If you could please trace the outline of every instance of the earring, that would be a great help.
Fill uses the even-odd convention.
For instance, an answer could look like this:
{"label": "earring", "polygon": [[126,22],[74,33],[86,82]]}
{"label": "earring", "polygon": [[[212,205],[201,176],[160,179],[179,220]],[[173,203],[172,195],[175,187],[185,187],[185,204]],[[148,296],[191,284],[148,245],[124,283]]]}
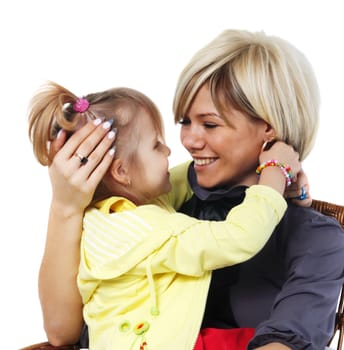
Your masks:
{"label": "earring", "polygon": [[271,148],[275,141],[274,138],[272,138],[268,140],[265,140],[261,148],[261,152],[268,150]]}

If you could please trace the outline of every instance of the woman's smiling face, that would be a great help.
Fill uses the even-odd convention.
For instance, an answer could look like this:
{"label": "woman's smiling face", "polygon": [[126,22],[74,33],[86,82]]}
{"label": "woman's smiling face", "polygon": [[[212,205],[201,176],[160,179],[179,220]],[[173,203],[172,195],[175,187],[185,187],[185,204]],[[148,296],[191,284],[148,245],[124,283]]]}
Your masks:
{"label": "woman's smiling face", "polygon": [[253,118],[239,111],[229,107],[225,115],[220,115],[214,104],[208,87],[205,84],[198,92],[187,114],[180,120],[181,126],[181,141],[194,160],[194,166],[197,177],[198,184],[203,187],[210,188],[225,185],[233,186],[238,185],[245,185],[249,186],[257,182],[257,177],[255,171],[258,164],[258,159],[268,126],[268,124],[261,120]]}

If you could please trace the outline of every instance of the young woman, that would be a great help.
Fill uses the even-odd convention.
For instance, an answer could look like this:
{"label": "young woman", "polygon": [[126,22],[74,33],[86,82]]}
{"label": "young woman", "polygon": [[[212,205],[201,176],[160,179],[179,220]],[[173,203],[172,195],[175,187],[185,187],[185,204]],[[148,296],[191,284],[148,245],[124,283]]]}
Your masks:
{"label": "young woman", "polygon": [[[293,145],[303,159],[307,156],[313,145],[318,124],[319,101],[317,84],[309,63],[299,50],[283,40],[260,33],[230,30],[221,34],[197,53],[182,73],[177,88],[174,106],[176,121],[181,121],[181,141],[195,161],[190,165],[186,179],[192,188],[193,196],[180,210],[201,219],[222,220],[231,208],[241,202],[245,196],[245,190],[257,182],[256,170],[262,145],[272,140],[281,140]],[[247,262],[213,272],[201,332],[197,345],[206,349],[221,349],[221,342],[228,343],[228,331],[221,333],[225,329],[233,329],[232,338],[250,333],[243,346],[252,349],[324,349],[332,329],[339,290],[343,282],[344,235],[342,230],[333,219],[321,215],[311,209],[295,207],[290,201],[286,215],[260,253]],[[40,292],[47,333],[50,341],[56,344],[76,341],[82,325],[81,304],[75,281],[79,260],[78,244],[80,237],[83,210],[88,204],[95,187],[109,163],[109,143],[103,130],[86,125],[63,146],[65,133],[52,146],[50,171],[54,194],[52,202],[46,248],[40,275]],[[80,149],[80,154],[88,154],[97,144],[99,151],[90,167],[77,171],[68,177],[65,170],[75,150]],[[55,258],[58,250],[68,253],[68,260]],[[77,196],[71,200],[68,193],[60,193],[63,185]],[[50,295],[51,285],[62,284],[62,288]],[[56,224],[67,218],[60,227]]]}
{"label": "young woman", "polygon": [[[257,155],[254,151],[259,143],[256,131],[262,123],[266,128],[266,142],[270,139],[284,140],[293,146],[300,154],[301,161],[306,158],[313,146],[318,125],[319,105],[318,87],[310,64],[300,51],[284,40],[261,33],[252,33],[244,31],[227,30],[194,55],[182,73],[176,91],[174,105],[175,120],[182,124],[181,141],[195,161],[190,167],[187,178],[195,194],[180,210],[198,218],[222,219],[225,212],[243,200],[245,188],[255,183],[254,172],[257,162]],[[300,208],[290,204],[285,217],[261,252],[247,262],[231,267],[214,271],[203,321],[202,335],[205,347],[220,338],[217,333],[209,330],[215,328],[234,328],[237,333],[239,329],[253,328],[256,333],[248,345],[248,349],[324,349],[332,331],[338,295],[343,281],[344,235],[340,227],[333,219],[325,217],[310,209]]]}
{"label": "young woman", "polygon": [[[269,186],[253,186],[248,190],[244,202],[228,214],[224,222],[201,221],[175,212],[174,207],[191,197],[191,192],[184,180],[186,166],[180,168],[181,173],[173,173],[174,186],[171,192],[168,167],[169,148],[165,145],[162,119],[155,105],[143,94],[133,89],[119,88],[91,94],[78,99],[69,91],[54,83],[49,83],[33,99],[30,111],[30,133],[37,158],[43,164],[49,164],[49,143],[62,127],[71,134],[90,119],[96,125],[104,121],[116,126],[116,150],[113,161],[96,190],[95,196],[98,200],[90,205],[84,216],[78,284],[84,305],[84,315],[90,335],[90,348],[103,350],[118,347],[122,349],[165,349],[169,348],[189,349],[195,344],[202,318],[212,270],[218,268],[239,263],[250,258],[261,249],[284,213],[286,205],[282,195],[286,186],[291,184],[292,174],[301,170],[297,152],[284,143],[278,142],[269,150],[261,152],[260,159],[264,167],[257,184]],[[71,172],[87,167],[91,159],[77,151],[72,155]],[[278,163],[271,165],[270,159],[279,159]],[[179,317],[186,311],[190,317]],[[113,131],[107,136],[114,137]]]}

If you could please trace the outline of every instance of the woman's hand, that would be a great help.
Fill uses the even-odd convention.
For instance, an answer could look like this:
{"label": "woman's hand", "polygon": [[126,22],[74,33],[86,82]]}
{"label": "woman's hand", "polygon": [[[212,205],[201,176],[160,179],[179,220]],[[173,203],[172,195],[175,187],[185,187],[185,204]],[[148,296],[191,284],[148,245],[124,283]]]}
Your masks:
{"label": "woman's hand", "polygon": [[[99,119],[88,123],[76,132],[66,141],[67,136],[64,130],[60,131],[57,139],[52,142],[50,149],[50,158],[53,161],[49,167],[49,172],[52,188],[54,202],[64,207],[64,210],[79,211],[84,210],[91,201],[98,185],[105,174],[113,159],[114,149],[112,147],[115,138],[115,134],[114,130],[110,130],[111,126],[111,122],[107,121],[102,124]],[[80,157],[87,157],[87,162],[82,164]]]}
{"label": "woman's hand", "polygon": [[299,206],[306,207],[310,207],[312,203],[312,196],[311,198],[307,175],[301,170],[298,174],[295,181],[287,188],[283,197],[291,199],[293,203]]}

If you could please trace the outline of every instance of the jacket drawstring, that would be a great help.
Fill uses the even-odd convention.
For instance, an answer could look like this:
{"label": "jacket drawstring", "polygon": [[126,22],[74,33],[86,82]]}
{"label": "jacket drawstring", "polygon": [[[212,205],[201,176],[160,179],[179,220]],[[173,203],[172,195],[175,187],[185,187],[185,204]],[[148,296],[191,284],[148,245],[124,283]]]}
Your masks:
{"label": "jacket drawstring", "polygon": [[[159,311],[157,303],[157,298],[154,280],[152,271],[151,262],[153,256],[151,255],[147,258],[145,267],[149,290],[151,305],[150,314],[153,316],[158,316],[160,312]],[[133,329],[133,333],[135,334],[135,338],[132,343],[129,349],[133,350],[139,341],[139,346],[138,350],[148,350],[148,344],[146,338],[146,333],[149,331],[150,325],[148,321],[140,321]]]}
{"label": "jacket drawstring", "polygon": [[150,297],[151,301],[151,307],[150,312],[152,316],[158,316],[160,312],[158,307],[157,298],[154,280],[151,267],[151,262],[153,255],[151,255],[147,258],[146,265],[146,273],[148,281]]}
{"label": "jacket drawstring", "polygon": [[[146,274],[148,282],[151,305],[150,314],[153,316],[159,316],[159,311],[157,303],[157,299],[154,281],[151,265],[152,254],[147,258],[146,265]],[[134,327],[134,332],[136,336],[130,348],[130,350],[134,349],[135,344],[139,341],[139,350],[148,350],[148,344],[146,338],[146,334],[150,327],[149,322],[143,321],[139,323]]]}

